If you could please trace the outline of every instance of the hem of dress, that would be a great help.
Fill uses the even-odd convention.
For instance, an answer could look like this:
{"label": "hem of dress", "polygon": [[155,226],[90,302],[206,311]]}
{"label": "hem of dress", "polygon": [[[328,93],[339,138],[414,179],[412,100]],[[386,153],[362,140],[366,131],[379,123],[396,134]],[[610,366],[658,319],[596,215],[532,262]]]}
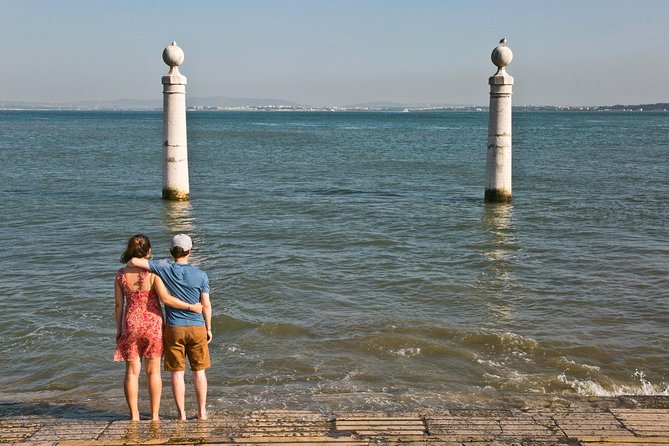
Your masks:
{"label": "hem of dress", "polygon": [[160,355],[158,356],[140,356],[129,358],[114,358],[113,361],[116,362],[124,362],[131,361],[137,359],[147,359],[162,358],[163,356],[164,355]]}

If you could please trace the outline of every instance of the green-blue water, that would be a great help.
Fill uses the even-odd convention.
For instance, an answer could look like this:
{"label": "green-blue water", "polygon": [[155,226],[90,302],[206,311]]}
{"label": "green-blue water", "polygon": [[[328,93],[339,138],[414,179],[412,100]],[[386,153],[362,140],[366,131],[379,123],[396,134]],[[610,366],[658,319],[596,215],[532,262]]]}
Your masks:
{"label": "green-blue water", "polygon": [[[191,202],[173,203],[161,201],[162,114],[129,112],[4,112],[0,113],[2,280],[0,402],[64,401],[124,413],[123,364],[113,363],[114,327],[112,282],[128,236],[142,231],[151,237],[155,254],[166,256],[171,235],[185,231],[195,238],[194,262],[209,274],[214,308],[212,366],[208,374],[210,410],[281,408],[328,410],[357,409],[399,410],[426,407],[482,406],[528,395],[565,396],[569,395],[669,394],[669,174],[669,113],[515,113],[513,135],[513,205],[484,204],[487,113],[188,113]],[[166,381],[162,411],[174,410]]]}

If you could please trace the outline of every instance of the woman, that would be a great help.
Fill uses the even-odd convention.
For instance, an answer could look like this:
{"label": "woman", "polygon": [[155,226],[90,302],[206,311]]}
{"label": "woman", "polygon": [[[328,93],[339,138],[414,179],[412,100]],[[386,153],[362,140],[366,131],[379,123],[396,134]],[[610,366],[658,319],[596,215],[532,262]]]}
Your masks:
{"label": "woman", "polygon": [[[141,358],[145,358],[145,364],[151,409],[151,420],[159,420],[159,412],[162,384],[160,363],[163,352],[163,315],[158,299],[167,306],[202,313],[201,303],[190,304],[170,295],[159,277],[147,271],[132,267],[125,267],[118,270],[115,281],[116,348],[114,354],[114,361],[126,361],[126,370],[124,384],[124,391],[132,420],[139,420],[138,399],[138,384],[141,367]],[[151,254],[149,238],[141,234],[130,237],[127,248],[121,257],[121,262],[125,263],[133,257],[149,258]]]}

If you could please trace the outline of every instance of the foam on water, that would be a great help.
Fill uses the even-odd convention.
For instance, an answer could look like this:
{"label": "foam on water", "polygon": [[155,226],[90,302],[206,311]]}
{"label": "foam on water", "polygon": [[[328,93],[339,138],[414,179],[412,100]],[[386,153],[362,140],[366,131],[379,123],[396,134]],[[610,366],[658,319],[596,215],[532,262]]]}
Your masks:
{"label": "foam on water", "polygon": [[614,385],[607,389],[599,383],[589,380],[570,379],[566,374],[558,375],[558,379],[571,387],[581,396],[602,396],[609,397],[625,395],[648,396],[658,395],[665,396],[669,396],[669,386],[666,382],[655,384],[648,381],[643,371],[636,371],[633,376],[638,381],[638,385]]}

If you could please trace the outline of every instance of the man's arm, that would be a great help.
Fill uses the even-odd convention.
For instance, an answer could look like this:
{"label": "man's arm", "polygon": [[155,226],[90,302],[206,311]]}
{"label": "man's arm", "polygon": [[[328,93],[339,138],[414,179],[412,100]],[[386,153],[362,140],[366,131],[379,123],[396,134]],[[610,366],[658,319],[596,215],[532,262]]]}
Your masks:
{"label": "man's arm", "polygon": [[200,303],[190,304],[180,299],[169,294],[167,289],[159,276],[154,275],[154,286],[159,298],[164,305],[179,309],[191,311],[198,313],[203,313],[203,305]]}
{"label": "man's arm", "polygon": [[203,309],[203,313],[205,321],[205,325],[207,332],[207,342],[209,343],[213,338],[211,326],[211,320],[212,310],[209,293],[205,292],[201,292],[200,297],[201,295],[201,301]]}
{"label": "man's arm", "polygon": [[148,259],[143,258],[139,258],[133,257],[125,264],[130,267],[134,267],[146,270],[151,271]]}

